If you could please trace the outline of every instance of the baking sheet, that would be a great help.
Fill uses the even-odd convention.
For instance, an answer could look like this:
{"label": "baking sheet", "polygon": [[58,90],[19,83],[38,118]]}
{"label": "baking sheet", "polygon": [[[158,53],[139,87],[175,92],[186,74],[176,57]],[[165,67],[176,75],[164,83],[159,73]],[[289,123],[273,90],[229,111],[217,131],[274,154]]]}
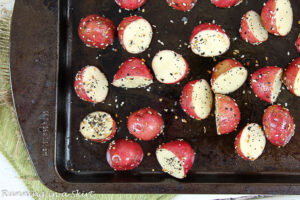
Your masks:
{"label": "baking sheet", "polygon": [[[277,65],[285,68],[288,62],[298,56],[294,44],[300,30],[297,23],[300,15],[297,9],[299,2],[291,0],[294,10],[294,23],[292,32],[286,37],[271,36],[267,42],[258,46],[253,46],[242,41],[238,32],[240,20],[243,14],[251,9],[259,12],[264,1],[249,0],[238,6],[230,9],[217,9],[207,1],[199,1],[191,12],[181,12],[173,10],[163,1],[148,2],[141,10],[131,12],[121,10],[110,0],[99,1],[93,0],[80,2],[71,0],[60,2],[59,10],[56,2],[48,1],[35,3],[23,0],[16,3],[16,9],[22,11],[14,15],[12,34],[12,78],[14,97],[18,117],[29,152],[40,177],[44,183],[54,190],[71,192],[75,188],[100,192],[124,193],[128,192],[141,193],[263,193],[298,193],[299,173],[299,159],[298,142],[300,138],[297,132],[286,148],[278,149],[268,143],[263,155],[256,162],[248,162],[241,159],[235,154],[233,142],[237,132],[224,136],[216,136],[214,116],[202,121],[191,120],[181,109],[178,102],[182,87],[190,80],[202,78],[209,80],[211,76],[209,72],[216,63],[226,58],[235,58],[245,64],[249,62],[249,73],[253,73],[258,68],[267,65]],[[149,67],[155,53],[163,49],[172,49],[183,55],[190,65],[191,71],[180,85],[164,85],[155,81],[148,90],[139,89],[125,90],[111,86],[110,91],[105,103],[94,105],[80,100],[72,89],[75,73],[87,64],[98,66],[107,76],[110,82],[120,63],[132,56],[124,51],[117,40],[113,46],[104,51],[85,47],[77,35],[77,27],[81,18],[93,13],[103,14],[118,24],[123,17],[135,14],[143,16],[152,24],[156,26],[150,49],[138,56],[144,58]],[[139,167],[129,172],[114,172],[107,164],[105,154],[108,144],[99,144],[84,140],[78,130],[81,119],[89,113],[98,110],[104,110],[114,115],[118,114],[118,130],[115,139],[125,137],[133,138],[126,129],[126,117],[131,112],[146,106],[150,106],[162,113],[166,124],[165,134],[153,141],[147,142],[139,142],[143,147],[145,158]],[[177,180],[161,172],[154,154],[155,149],[159,144],[180,137],[190,142],[197,154],[195,162],[187,178],[183,180]],[[193,54],[187,45],[190,33],[199,22],[215,22],[224,28],[233,41],[228,53],[214,59],[200,57]],[[261,123],[262,112],[268,105],[254,96],[250,89],[248,79],[246,84],[230,96],[236,99],[242,113],[242,119],[238,131],[248,122]],[[300,125],[299,99],[284,89],[278,99],[278,104],[287,105],[295,119],[295,124]],[[31,72],[24,70],[27,66],[32,66]],[[124,107],[119,105],[124,100]],[[183,118],[188,123],[182,123]],[[257,59],[259,66],[255,66]],[[118,102],[114,102],[117,95]],[[162,41],[164,45],[157,41]]]}

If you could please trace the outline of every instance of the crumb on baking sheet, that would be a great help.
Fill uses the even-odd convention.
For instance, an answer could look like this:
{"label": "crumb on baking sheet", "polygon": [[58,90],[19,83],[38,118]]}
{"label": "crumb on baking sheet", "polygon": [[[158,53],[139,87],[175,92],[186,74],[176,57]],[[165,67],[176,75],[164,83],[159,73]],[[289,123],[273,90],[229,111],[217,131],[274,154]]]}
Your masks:
{"label": "crumb on baking sheet", "polygon": [[234,50],[233,53],[235,55],[239,54],[240,51],[238,50]]}
{"label": "crumb on baking sheet", "polygon": [[159,43],[164,46],[164,43],[160,40],[158,40],[158,44]]}
{"label": "crumb on baking sheet", "polygon": [[184,24],[185,26],[188,22],[188,18],[184,16],[184,18],[183,16],[181,20]]}

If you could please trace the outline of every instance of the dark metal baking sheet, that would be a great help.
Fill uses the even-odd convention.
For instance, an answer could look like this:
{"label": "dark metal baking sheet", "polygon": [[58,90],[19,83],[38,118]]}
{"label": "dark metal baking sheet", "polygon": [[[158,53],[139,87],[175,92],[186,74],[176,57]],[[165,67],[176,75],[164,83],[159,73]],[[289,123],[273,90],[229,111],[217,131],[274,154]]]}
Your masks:
{"label": "dark metal baking sheet", "polygon": [[[286,148],[278,149],[268,143],[262,156],[256,162],[248,162],[241,159],[235,154],[233,144],[236,132],[226,136],[216,136],[214,116],[202,121],[191,120],[181,109],[178,100],[182,88],[190,79],[210,78],[209,70],[219,61],[225,58],[235,58],[243,63],[250,62],[249,73],[265,65],[278,65],[285,68],[290,60],[298,56],[294,44],[300,30],[298,23],[300,16],[300,3],[296,0],[291,0],[294,9],[294,23],[292,32],[286,37],[271,36],[267,42],[256,47],[241,41],[238,31],[241,16],[250,9],[260,12],[262,5],[265,1],[247,0],[239,6],[231,9],[219,9],[210,4],[209,0],[200,0],[191,12],[181,12],[170,9],[164,0],[149,1],[142,9],[135,11],[120,10],[112,0],[62,1],[45,0],[41,1],[17,0],[12,23],[11,48],[11,75],[15,105],[24,140],[33,163],[40,178],[49,188],[61,192],[70,192],[77,189],[81,191],[92,191],[104,193],[275,193],[300,194],[300,158],[299,143],[300,137],[297,132]],[[152,58],[157,51],[164,49],[172,49],[183,55],[190,65],[191,71],[186,79],[179,85],[163,85],[155,81],[148,90],[139,89],[125,90],[111,86],[108,97],[104,103],[94,105],[81,101],[76,95],[73,89],[74,74],[87,64],[98,66],[107,76],[110,82],[120,63],[132,56],[124,51],[116,40],[113,46],[104,51],[85,47],[81,42],[77,34],[77,27],[81,18],[93,12],[110,18],[117,24],[126,16],[133,14],[141,15],[155,25],[153,40],[149,50],[137,56],[146,58],[146,64],[150,66]],[[105,153],[108,144],[99,144],[84,140],[78,130],[81,119],[91,111],[102,110],[118,115],[118,131],[115,138],[131,137],[126,128],[126,115],[145,106],[151,106],[162,113],[166,124],[165,134],[150,142],[140,142],[146,155],[140,167],[130,172],[115,172],[107,165]],[[197,154],[195,162],[188,177],[183,180],[176,180],[161,172],[154,154],[157,144],[181,137],[191,143]],[[233,40],[229,51],[215,60],[194,55],[186,44],[193,28],[200,22],[215,22],[224,28]],[[248,122],[261,123],[262,111],[269,105],[256,98],[251,91],[248,80],[244,86],[230,96],[236,99],[242,113],[242,119],[238,131]],[[295,118],[296,125],[300,126],[300,100],[284,89],[277,102],[283,104],[288,103],[288,107]],[[254,67],[257,59],[260,67]],[[125,102],[124,107],[119,106],[121,101]],[[188,23],[184,26],[183,19],[187,19]],[[181,119],[186,119],[188,123],[182,123]],[[240,50],[235,56],[233,50]],[[163,41],[164,45],[159,44],[158,40]],[[115,96],[118,100],[116,109]],[[158,98],[164,99],[161,103]],[[163,111],[167,108],[168,112]],[[147,156],[148,151],[151,155]]]}

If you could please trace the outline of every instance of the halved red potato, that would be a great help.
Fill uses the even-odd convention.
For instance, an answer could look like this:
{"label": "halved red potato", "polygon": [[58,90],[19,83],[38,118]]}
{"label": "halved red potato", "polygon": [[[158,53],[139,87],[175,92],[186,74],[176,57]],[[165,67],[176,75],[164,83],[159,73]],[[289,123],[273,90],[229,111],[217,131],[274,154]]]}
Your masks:
{"label": "halved red potato", "polygon": [[126,139],[118,139],[118,140],[111,142],[107,150],[107,154],[106,155],[108,164],[115,170],[120,171],[122,171],[131,170],[135,168],[142,162],[143,156],[143,151],[140,145],[132,140]]}
{"label": "halved red potato", "polygon": [[230,39],[226,33],[224,29],[223,29],[219,26],[215,24],[207,23],[199,25],[195,27],[190,38],[190,42],[191,50],[196,54],[203,57],[211,57],[218,56],[223,54],[229,49],[230,45]]}
{"label": "halved red potato", "polygon": [[182,109],[191,117],[195,119],[200,120],[204,119],[208,117],[210,113],[212,108],[213,98],[209,83],[204,79],[200,79],[202,80],[195,80],[188,83],[184,86],[181,97],[180,101]]}
{"label": "halved red potato", "polygon": [[117,87],[128,88],[138,88],[145,87],[153,83],[153,78],[150,72],[143,59],[133,57],[127,60],[123,63],[121,65],[118,71],[115,75],[112,84],[113,85]]}
{"label": "halved red potato", "polygon": [[146,2],[146,0],[115,0],[116,3],[122,8],[128,10],[134,10],[139,8],[145,4]]}
{"label": "halved red potato", "polygon": [[265,101],[273,104],[277,99],[278,96],[281,91],[281,86],[282,84],[281,79],[283,71],[280,67],[274,66],[267,66],[256,71],[252,74],[251,81],[251,86],[256,96]]}
{"label": "halved red potato", "polygon": [[236,6],[243,2],[243,0],[211,0],[211,3],[215,5],[216,7],[223,8],[229,8],[235,6]]}
{"label": "halved red potato", "polygon": [[211,83],[212,89],[215,93],[226,94],[231,93],[235,91],[241,87],[245,82],[247,78],[248,74],[248,72],[246,68],[240,63],[239,62],[232,59],[227,59],[218,63],[214,68],[212,74]]}
{"label": "halved red potato", "polygon": [[243,129],[237,136],[235,140],[235,149],[238,155],[242,158],[246,160],[254,161],[255,160],[263,153],[266,143],[266,139],[264,133],[262,129],[258,124],[252,123],[251,124],[247,124]]}
{"label": "halved red potato", "polygon": [[293,20],[293,12],[290,1],[288,0],[268,0],[264,5],[261,14],[261,18],[263,26],[265,27],[268,32],[277,36],[285,36],[291,31]]}
{"label": "halved red potato", "polygon": [[144,108],[131,114],[128,119],[127,126],[130,133],[136,137],[141,140],[148,141],[153,139],[159,136],[162,132],[164,128],[164,122],[162,117],[160,113],[159,113],[155,110],[151,108]]}
{"label": "halved red potato", "polygon": [[152,28],[149,22],[145,19],[139,16],[131,16],[123,19],[118,28],[118,34],[120,42],[124,49],[128,52],[134,54],[138,54],[144,52],[149,46],[151,42],[153,34]]}
{"label": "halved red potato", "polygon": [[249,10],[243,17],[241,23],[241,27],[239,31],[241,36],[243,40],[252,44],[256,45],[260,44],[268,39],[268,32],[264,27],[262,24],[261,19],[259,14],[252,10]]}
{"label": "halved red potato", "polygon": [[292,61],[292,62],[287,68],[284,74],[284,82],[286,86],[294,95],[299,96],[300,96],[300,61],[300,57],[299,57]]}
{"label": "halved red potato", "polygon": [[189,70],[189,68],[188,64],[184,58],[179,54],[173,51],[169,50],[162,50],[157,53],[154,57],[152,61],[152,68],[156,77],[157,80],[162,83],[167,84],[175,84],[181,81],[187,74]]}
{"label": "halved red potato", "polygon": [[217,134],[220,135],[226,134],[230,133],[236,129],[240,121],[240,111],[238,106],[234,99],[231,98],[231,97],[220,94],[216,94],[215,99],[215,114],[216,120]]}
{"label": "halved red potato", "polygon": [[267,108],[264,112],[263,119],[263,125],[266,138],[274,145],[279,147],[283,147],[288,143],[295,132],[295,125],[292,117],[287,109],[279,105],[272,105]]}
{"label": "halved red potato", "polygon": [[113,44],[115,36],[116,31],[116,27],[114,23],[110,19],[94,14],[92,14],[82,19],[78,28],[78,33],[81,40],[89,47],[105,49],[108,46]]}
{"label": "halved red potato", "polygon": [[80,125],[80,131],[81,133],[86,139],[91,140],[97,142],[103,143],[113,138],[116,132],[116,125],[115,121],[110,114],[107,113],[102,111],[98,111],[89,114],[84,118]]}
{"label": "halved red potato", "polygon": [[157,148],[156,152],[156,156],[159,163],[162,168],[163,171],[167,173],[176,178],[181,179],[185,178],[188,172],[192,166],[194,162],[195,157],[195,153],[190,144],[182,140],[175,140],[177,141],[172,141],[162,145]]}
{"label": "halved red potato", "polygon": [[98,68],[94,66],[87,66],[83,68],[76,74],[75,78],[74,87],[77,94],[80,99],[94,103],[98,103],[104,101],[108,93],[108,82],[105,75]]}
{"label": "halved red potato", "polygon": [[197,0],[166,0],[169,6],[170,6],[177,10],[184,11],[189,11],[194,7],[197,2]]}
{"label": "halved red potato", "polygon": [[300,54],[300,33],[296,41],[295,45],[297,49],[297,50]]}

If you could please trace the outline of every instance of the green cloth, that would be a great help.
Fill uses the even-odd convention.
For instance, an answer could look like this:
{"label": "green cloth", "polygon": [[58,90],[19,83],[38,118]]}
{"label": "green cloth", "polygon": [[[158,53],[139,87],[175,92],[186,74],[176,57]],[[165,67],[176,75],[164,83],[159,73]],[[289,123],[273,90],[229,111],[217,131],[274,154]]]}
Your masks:
{"label": "green cloth", "polygon": [[35,199],[55,200],[72,199],[98,199],[105,200],[107,199],[112,200],[116,199],[117,200],[148,200],[152,199],[167,200],[172,199],[175,195],[147,194],[141,194],[137,195],[127,194],[95,194],[88,197],[83,197],[64,194],[54,192],[45,187],[38,179],[22,140],[19,130],[18,124],[15,115],[11,99],[9,76],[9,44],[10,18],[2,18],[0,21],[0,93],[0,151],[7,159],[15,169],[31,193],[36,195],[31,195]]}

